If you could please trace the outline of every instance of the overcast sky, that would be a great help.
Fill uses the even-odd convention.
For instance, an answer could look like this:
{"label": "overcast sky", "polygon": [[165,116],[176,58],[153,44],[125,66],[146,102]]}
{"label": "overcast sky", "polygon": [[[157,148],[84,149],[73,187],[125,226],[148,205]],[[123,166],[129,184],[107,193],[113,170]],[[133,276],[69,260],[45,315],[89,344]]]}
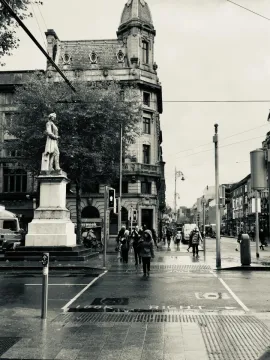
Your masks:
{"label": "overcast sky", "polygon": [[[175,166],[185,174],[185,181],[178,180],[177,191],[179,193],[178,206],[192,206],[207,185],[214,185],[214,155],[212,139],[215,123],[219,123],[220,143],[220,183],[239,181],[250,172],[249,152],[259,147],[270,127],[267,118],[270,107],[270,21],[249,12],[225,0],[148,0],[157,34],[155,45],[155,59],[159,67],[158,72],[163,88],[164,110],[161,120],[163,132],[163,151],[166,164],[167,202],[173,206],[174,182],[174,170]],[[44,31],[48,28],[54,29],[61,40],[85,39],[105,39],[115,38],[125,0],[43,0],[44,4],[41,8],[34,5],[36,17],[25,22],[44,47]],[[45,60],[43,56],[27,36],[20,32],[21,45],[19,50],[14,51],[14,55],[6,59],[7,65],[1,70],[34,69],[45,68]],[[265,16],[270,19],[270,0],[234,0],[239,4]],[[264,103],[210,103],[166,102],[186,100],[269,100]]]}

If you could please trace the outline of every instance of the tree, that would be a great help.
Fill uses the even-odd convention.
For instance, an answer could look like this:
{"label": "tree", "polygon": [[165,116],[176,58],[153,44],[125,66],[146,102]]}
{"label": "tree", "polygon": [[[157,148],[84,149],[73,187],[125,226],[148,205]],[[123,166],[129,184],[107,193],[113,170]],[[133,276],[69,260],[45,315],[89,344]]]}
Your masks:
{"label": "tree", "polygon": [[[15,19],[14,19],[10,13],[0,1],[0,60],[0,65],[5,65],[1,60],[4,55],[11,55],[13,49],[18,48],[20,40],[16,37],[16,30],[19,26]],[[21,20],[33,16],[29,9],[32,0],[7,0],[8,3]],[[32,3],[42,4],[42,1],[32,1]]]}
{"label": "tree", "polygon": [[49,83],[44,75],[40,74],[29,79],[25,86],[16,88],[15,101],[17,105],[17,112],[13,115],[10,123],[5,125],[7,132],[17,139],[8,143],[9,150],[15,150],[19,148],[22,154],[22,159],[23,166],[36,175],[39,173],[42,153],[45,145],[45,124],[50,113],[54,111],[57,115],[56,123],[59,129],[60,166],[76,186],[77,234],[77,242],[80,243],[81,223],[81,195],[83,186],[97,183],[104,183],[109,184],[115,180],[119,173],[120,123],[123,127],[123,153],[125,154],[128,147],[135,139],[138,133],[138,127],[140,116],[140,107],[135,88],[126,88],[124,94],[120,84],[116,82],[82,82],[73,84],[77,91],[75,95],[65,83]]}

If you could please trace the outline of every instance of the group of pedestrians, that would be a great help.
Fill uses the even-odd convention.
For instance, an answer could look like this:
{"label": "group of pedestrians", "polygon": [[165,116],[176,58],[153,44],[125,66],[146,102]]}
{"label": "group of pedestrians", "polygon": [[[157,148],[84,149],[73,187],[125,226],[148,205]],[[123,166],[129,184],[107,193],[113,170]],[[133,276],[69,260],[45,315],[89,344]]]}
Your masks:
{"label": "group of pedestrians", "polygon": [[154,258],[154,244],[157,248],[156,233],[154,229],[147,229],[145,225],[141,230],[137,225],[131,232],[127,230],[125,226],[122,227],[118,234],[117,241],[117,249],[116,249],[119,253],[120,260],[127,264],[129,255],[130,247],[132,246],[134,253],[135,265],[137,272],[141,263],[143,266],[143,276],[145,277],[150,275],[150,267],[151,259]]}

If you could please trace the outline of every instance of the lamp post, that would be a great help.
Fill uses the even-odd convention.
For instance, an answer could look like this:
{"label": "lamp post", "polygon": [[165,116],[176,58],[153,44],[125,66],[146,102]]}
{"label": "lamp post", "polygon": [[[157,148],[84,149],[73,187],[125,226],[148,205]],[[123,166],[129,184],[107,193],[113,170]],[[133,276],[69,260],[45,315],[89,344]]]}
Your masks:
{"label": "lamp post", "polygon": [[221,267],[221,263],[220,242],[220,206],[219,201],[220,203],[219,188],[219,163],[218,132],[218,124],[214,124],[215,129],[215,133],[213,139],[214,144],[215,148],[215,192],[216,212],[216,266],[217,268]]}
{"label": "lamp post", "polygon": [[182,171],[177,171],[176,166],[175,169],[175,183],[174,200],[174,207],[175,221],[177,217],[177,188],[176,189],[177,185],[177,178],[180,177],[181,177],[182,182],[183,181],[185,180],[184,175]]}

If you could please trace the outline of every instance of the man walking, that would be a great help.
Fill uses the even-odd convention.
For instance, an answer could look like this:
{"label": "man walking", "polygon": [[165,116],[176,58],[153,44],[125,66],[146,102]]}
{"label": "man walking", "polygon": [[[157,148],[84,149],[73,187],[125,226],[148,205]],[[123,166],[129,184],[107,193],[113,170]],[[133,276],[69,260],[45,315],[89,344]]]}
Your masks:
{"label": "man walking", "polygon": [[197,258],[199,256],[199,252],[198,248],[200,240],[200,236],[199,231],[197,228],[195,228],[192,236],[192,243],[193,253],[193,257],[195,257],[195,253]]}
{"label": "man walking", "polygon": [[139,241],[141,237],[138,226],[135,226],[134,230],[133,230],[131,235],[133,248],[134,249],[135,265],[137,272],[138,270],[138,260],[140,265],[141,265],[141,257],[139,253],[139,249],[138,247]]}

